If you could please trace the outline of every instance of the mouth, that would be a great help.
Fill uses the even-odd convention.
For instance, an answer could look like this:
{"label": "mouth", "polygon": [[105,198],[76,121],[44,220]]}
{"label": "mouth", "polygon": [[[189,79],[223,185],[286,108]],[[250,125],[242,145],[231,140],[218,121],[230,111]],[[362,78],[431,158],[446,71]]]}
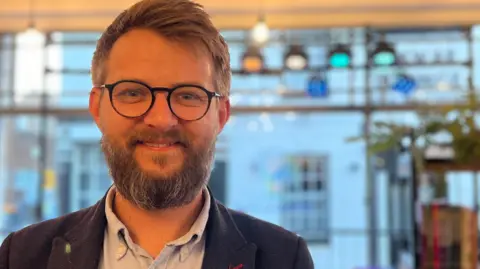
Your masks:
{"label": "mouth", "polygon": [[178,141],[146,141],[136,140],[136,145],[148,148],[154,150],[161,150],[159,151],[172,149],[180,147],[184,148],[185,146],[184,144]]}

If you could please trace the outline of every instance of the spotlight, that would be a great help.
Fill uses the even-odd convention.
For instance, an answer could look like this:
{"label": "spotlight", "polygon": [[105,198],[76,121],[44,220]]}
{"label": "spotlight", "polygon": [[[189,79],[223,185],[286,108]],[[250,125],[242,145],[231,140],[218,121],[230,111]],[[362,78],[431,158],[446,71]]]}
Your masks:
{"label": "spotlight", "polygon": [[326,97],[328,94],[328,87],[327,82],[324,76],[322,75],[315,75],[310,78],[308,82],[307,89],[307,94],[312,97]]}
{"label": "spotlight", "polygon": [[349,48],[346,45],[338,44],[331,49],[329,53],[329,66],[332,68],[346,68],[350,66],[351,64],[351,52]]}
{"label": "spotlight", "polygon": [[307,68],[308,64],[308,56],[301,45],[292,45],[287,53],[285,54],[284,59],[284,63],[287,68],[287,69],[294,70],[303,70]]}
{"label": "spotlight", "polygon": [[381,42],[378,42],[376,47],[372,53],[370,57],[370,59],[375,66],[390,66],[396,64],[397,61],[394,47],[391,44],[384,41],[379,41]]}
{"label": "spotlight", "polygon": [[244,73],[258,73],[264,70],[264,58],[260,51],[258,47],[254,46],[250,46],[244,54],[242,58],[242,69]]}
{"label": "spotlight", "polygon": [[415,79],[411,76],[404,74],[398,74],[396,82],[392,85],[392,90],[402,93],[406,95],[410,94],[417,86]]}

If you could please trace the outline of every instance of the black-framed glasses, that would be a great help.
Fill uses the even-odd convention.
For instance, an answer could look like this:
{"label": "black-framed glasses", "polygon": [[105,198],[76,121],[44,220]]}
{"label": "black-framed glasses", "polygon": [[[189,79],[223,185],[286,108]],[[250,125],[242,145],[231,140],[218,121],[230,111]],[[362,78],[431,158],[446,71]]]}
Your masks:
{"label": "black-framed glasses", "polygon": [[177,117],[183,120],[192,121],[198,120],[205,116],[209,109],[213,97],[222,97],[218,93],[209,91],[201,86],[192,84],[181,84],[172,88],[160,87],[151,87],[143,82],[132,80],[121,80],[111,84],[105,84],[100,87],[105,88],[109,91],[111,105],[118,114],[128,118],[134,118],[144,116],[153,107],[156,97],[156,92],[167,92],[167,102],[171,112]]}

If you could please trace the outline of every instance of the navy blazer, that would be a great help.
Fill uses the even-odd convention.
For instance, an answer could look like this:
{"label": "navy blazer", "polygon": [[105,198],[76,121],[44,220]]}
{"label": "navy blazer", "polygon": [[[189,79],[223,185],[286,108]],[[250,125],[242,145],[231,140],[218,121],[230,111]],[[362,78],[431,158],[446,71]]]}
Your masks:
{"label": "navy blazer", "polygon": [[[305,241],[299,236],[280,227],[227,208],[212,197],[210,213],[206,231],[205,253],[202,269],[314,269],[313,262]],[[105,197],[96,204],[91,207],[58,218],[33,225],[11,234],[7,237],[0,248],[0,269],[97,269],[103,248],[104,233],[107,224],[105,213]]]}

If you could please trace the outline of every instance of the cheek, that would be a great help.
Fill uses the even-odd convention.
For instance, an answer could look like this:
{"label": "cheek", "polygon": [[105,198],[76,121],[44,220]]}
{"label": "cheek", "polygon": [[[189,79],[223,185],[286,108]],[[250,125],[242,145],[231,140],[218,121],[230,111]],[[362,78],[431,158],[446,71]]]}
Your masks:
{"label": "cheek", "polygon": [[184,129],[187,133],[191,141],[196,145],[203,145],[207,143],[211,143],[215,139],[216,135],[217,125],[215,121],[204,119],[184,125]]}
{"label": "cheek", "polygon": [[133,129],[134,123],[132,119],[127,119],[119,115],[108,105],[101,108],[100,115],[100,119],[102,127],[101,128],[102,133],[110,137],[116,139],[121,140],[127,135],[129,131]]}

